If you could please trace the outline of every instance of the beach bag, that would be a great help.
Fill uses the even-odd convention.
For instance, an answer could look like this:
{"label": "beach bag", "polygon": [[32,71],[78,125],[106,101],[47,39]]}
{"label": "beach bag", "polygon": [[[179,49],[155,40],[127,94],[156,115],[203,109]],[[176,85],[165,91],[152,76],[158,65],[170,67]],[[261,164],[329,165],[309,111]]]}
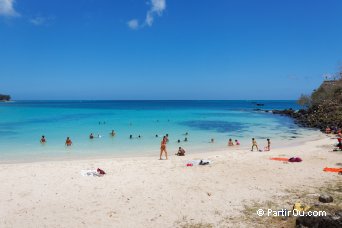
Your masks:
{"label": "beach bag", "polygon": [[289,162],[302,162],[302,159],[299,157],[291,157],[289,160]]}
{"label": "beach bag", "polygon": [[97,171],[100,175],[102,175],[106,174],[105,171],[101,170],[103,169],[98,168]]}

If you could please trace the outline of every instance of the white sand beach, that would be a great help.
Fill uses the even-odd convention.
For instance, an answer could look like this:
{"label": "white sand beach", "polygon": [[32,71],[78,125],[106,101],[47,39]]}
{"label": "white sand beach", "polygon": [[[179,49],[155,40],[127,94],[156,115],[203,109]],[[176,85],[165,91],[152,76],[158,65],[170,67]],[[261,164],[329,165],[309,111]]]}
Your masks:
{"label": "white sand beach", "polygon": [[[0,227],[166,227],[214,227],[247,227],[249,222],[244,219],[245,206],[271,201],[276,205],[291,205],[300,199],[300,193],[320,194],[316,190],[327,184],[333,183],[341,180],[341,175],[323,172],[324,167],[338,167],[336,163],[342,162],[342,152],[329,152],[336,140],[321,136],[322,139],[308,142],[298,145],[279,148],[275,144],[271,152],[250,152],[247,147],[234,147],[221,151],[197,154],[189,150],[185,157],[177,157],[172,150],[169,160],[158,160],[158,154],[154,157],[143,157],[57,161],[48,161],[32,163],[0,164]],[[95,169],[99,167],[108,173],[102,177],[82,176],[79,171],[86,169]],[[304,162],[296,163],[286,163],[268,159],[272,157],[293,157],[300,156]],[[208,159],[212,161],[212,165],[187,167],[186,162],[192,159]]]}

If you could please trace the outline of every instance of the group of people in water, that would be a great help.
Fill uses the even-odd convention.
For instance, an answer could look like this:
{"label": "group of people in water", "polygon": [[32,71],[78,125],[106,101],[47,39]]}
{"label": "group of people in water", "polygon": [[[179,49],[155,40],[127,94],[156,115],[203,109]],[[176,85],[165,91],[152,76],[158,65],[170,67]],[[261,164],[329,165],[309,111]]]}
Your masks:
{"label": "group of people in water", "polygon": [[[167,133],[162,139],[161,143],[160,152],[160,159],[161,161],[164,154],[167,161],[168,159],[167,144],[169,141],[169,136]],[[240,142],[237,140],[234,141],[230,138],[228,141],[228,146],[239,146]],[[179,146],[178,152],[174,155],[181,156],[185,156],[186,152],[184,148],[180,147]],[[251,152],[252,150],[253,152],[255,147],[257,151],[262,151],[258,149],[258,145],[255,139],[256,138],[252,138],[252,145]],[[264,151],[270,151],[271,147],[271,143],[270,139],[267,139],[267,145],[264,149]],[[72,145],[72,141],[71,141],[70,137],[67,137],[65,143],[66,146],[68,147]],[[40,140],[41,145],[46,143],[46,139],[44,135],[43,135]],[[116,134],[114,130],[113,129],[110,133],[110,134],[113,138]],[[89,134],[89,139],[94,139],[95,137],[93,133]],[[341,139],[340,137],[339,144],[342,149]],[[214,139],[212,138],[210,142],[214,144]],[[188,141],[187,137],[185,137],[184,141],[186,142]],[[188,132],[187,132],[183,135],[188,136]],[[101,138],[101,134],[96,137]],[[130,135],[130,139],[134,138],[132,137],[134,136]],[[180,143],[180,141],[178,138],[177,142]],[[137,138],[141,138],[140,134]],[[158,137],[158,135],[155,136]]]}

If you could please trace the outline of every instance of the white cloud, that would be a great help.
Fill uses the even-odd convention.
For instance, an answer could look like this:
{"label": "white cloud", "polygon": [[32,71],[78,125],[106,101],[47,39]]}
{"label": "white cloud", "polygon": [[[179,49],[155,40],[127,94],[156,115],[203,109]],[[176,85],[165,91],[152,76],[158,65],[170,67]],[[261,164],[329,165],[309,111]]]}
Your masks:
{"label": "white cloud", "polygon": [[153,22],[154,22],[154,18],[156,15],[161,16],[163,12],[166,8],[166,0],[151,0],[150,5],[151,3],[151,7],[149,11],[147,12],[145,21],[146,25],[151,26],[152,26]]}
{"label": "white cloud", "polygon": [[37,26],[42,25],[46,22],[46,19],[42,17],[36,17],[34,18],[33,18],[29,20],[32,24]]}
{"label": "white cloud", "polygon": [[15,0],[0,0],[0,16],[11,17],[16,17],[21,15],[14,9],[14,6]]}
{"label": "white cloud", "polygon": [[155,16],[161,16],[163,12],[166,8],[166,0],[151,0],[147,3],[150,5],[150,9],[147,11],[144,23],[141,25],[139,25],[138,20],[134,19],[131,20],[127,22],[127,25],[132,29],[137,29],[140,27],[149,26],[149,27],[153,25],[154,20]]}
{"label": "white cloud", "polygon": [[128,27],[134,30],[139,28],[139,23],[137,19],[133,19],[127,22]]}

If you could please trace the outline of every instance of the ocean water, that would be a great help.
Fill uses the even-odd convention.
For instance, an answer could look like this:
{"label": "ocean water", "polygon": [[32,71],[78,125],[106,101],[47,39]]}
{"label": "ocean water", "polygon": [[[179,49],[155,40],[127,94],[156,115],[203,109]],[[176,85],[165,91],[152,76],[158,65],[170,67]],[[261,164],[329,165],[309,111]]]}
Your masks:
{"label": "ocean water", "polygon": [[[48,159],[112,156],[151,155],[158,156],[162,136],[168,133],[170,141],[168,145],[169,153],[174,154],[179,146],[183,147],[189,152],[198,152],[210,150],[225,149],[229,138],[238,139],[243,146],[249,146],[252,137],[256,138],[261,147],[266,144],[266,138],[271,138],[274,146],[282,143],[300,139],[312,135],[317,135],[317,131],[298,127],[290,118],[254,110],[260,108],[268,110],[289,108],[300,109],[294,101],[17,101],[8,103],[0,103],[0,162],[20,159],[32,161]],[[73,146],[67,148],[64,144],[68,135],[73,142]],[[40,145],[39,140],[44,134],[48,142],[44,145]],[[102,136],[92,140],[88,139],[91,133]],[[188,142],[184,142],[185,132],[188,132]],[[116,137],[110,136],[111,130],[115,130]],[[209,143],[211,138],[215,138],[215,143]],[[265,105],[260,107],[255,104],[261,103]],[[133,139],[128,138],[133,134]],[[177,143],[178,138],[182,143]]]}

